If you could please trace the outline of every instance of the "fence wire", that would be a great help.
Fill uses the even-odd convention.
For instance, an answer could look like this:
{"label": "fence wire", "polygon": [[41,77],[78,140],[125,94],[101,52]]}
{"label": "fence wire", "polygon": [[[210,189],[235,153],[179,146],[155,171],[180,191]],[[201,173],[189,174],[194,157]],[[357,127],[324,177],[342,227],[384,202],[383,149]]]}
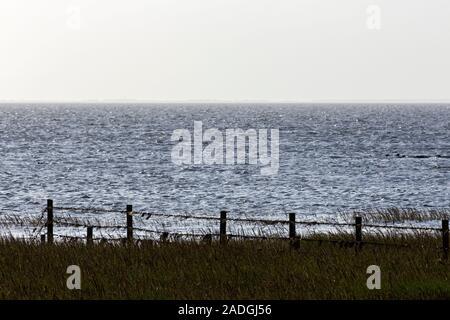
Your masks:
{"label": "fence wire", "polygon": [[[128,213],[135,216],[140,216],[148,219],[152,217],[174,218],[183,219],[208,220],[220,221],[222,218],[215,216],[195,215],[181,214],[159,213],[140,211],[133,211]],[[126,210],[91,208],[61,207],[54,207],[53,210],[96,213],[114,213],[127,214]],[[289,220],[273,219],[265,219],[243,218],[227,217],[226,221],[241,222],[254,223],[270,225],[283,224],[290,224]],[[371,228],[378,228],[406,230],[435,231],[441,231],[441,228],[405,226],[401,226],[374,224],[362,224],[362,227]],[[334,222],[318,221],[296,220],[295,225],[306,225],[311,226],[318,225],[343,227],[354,227],[356,223]],[[102,226],[94,226],[98,228],[102,228]]]}
{"label": "fence wire", "polygon": [[[185,220],[187,219],[213,221],[221,221],[243,223],[261,225],[291,225],[345,227],[355,227],[356,223],[329,221],[320,221],[298,220],[293,221],[278,219],[264,219],[229,217],[223,218],[217,216],[184,214],[159,213],[143,211],[132,211],[91,207],[72,207],[54,206],[52,211],[59,211],[75,213],[104,214],[110,213],[133,216],[139,216],[143,218],[141,222],[143,223],[153,217],[170,218]],[[203,233],[168,232],[163,230],[151,229],[139,226],[133,227],[117,224],[108,224],[94,223],[88,220],[82,220],[68,216],[69,217],[53,218],[52,224],[70,228],[91,228],[101,230],[121,230],[134,231],[158,235],[160,240],[164,241],[169,239],[192,238],[199,238],[203,240],[210,240],[224,236],[223,234],[203,232]],[[0,210],[0,225],[29,226],[34,226],[33,235],[37,237],[41,234],[44,228],[48,226],[48,222],[45,218],[45,214],[50,208],[44,207],[36,217],[19,215],[21,211],[8,209]],[[410,231],[429,231],[440,232],[445,231],[441,228],[415,226],[403,226],[383,224],[361,224],[361,228],[376,229],[388,229]],[[279,240],[292,240],[292,238],[279,235],[281,234],[261,235],[237,234],[232,232],[224,234],[229,239]],[[351,245],[355,245],[355,240],[340,240],[307,238],[297,237],[303,241],[329,242],[344,246]],[[83,240],[87,240],[87,237],[54,233],[54,236],[62,239]],[[107,237],[93,237],[88,240],[105,241],[123,241],[125,238],[116,238],[109,236]],[[364,244],[383,245],[392,245],[404,247],[407,245],[368,241],[363,241]],[[146,240],[146,238],[139,239],[139,235],[135,240]]]}

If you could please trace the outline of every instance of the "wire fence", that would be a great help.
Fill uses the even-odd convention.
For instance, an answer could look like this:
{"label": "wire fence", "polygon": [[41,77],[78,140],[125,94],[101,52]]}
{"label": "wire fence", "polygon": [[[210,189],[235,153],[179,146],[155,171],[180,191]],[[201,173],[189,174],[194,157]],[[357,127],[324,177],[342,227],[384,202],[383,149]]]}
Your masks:
{"label": "wire fence", "polygon": [[[33,229],[32,233],[43,241],[50,243],[54,242],[54,237],[91,243],[95,241],[111,241],[136,242],[148,240],[165,241],[172,239],[193,238],[200,239],[204,241],[211,241],[218,239],[221,243],[225,243],[230,239],[269,240],[267,239],[288,240],[293,246],[298,246],[300,241],[308,241],[329,242],[347,246],[367,244],[382,245],[393,245],[403,247],[407,245],[380,242],[363,239],[363,230],[380,230],[434,232],[441,232],[443,256],[448,257],[449,245],[449,229],[448,218],[441,220],[442,228],[415,226],[404,226],[383,224],[363,223],[361,216],[355,216],[353,222],[297,220],[295,213],[290,213],[288,219],[264,219],[229,217],[226,211],[221,211],[219,216],[161,213],[142,211],[134,211],[131,205],[126,206],[126,210],[110,209],[90,207],[73,207],[53,206],[53,201],[48,199],[46,207],[42,209],[38,218],[29,216],[22,216],[15,214],[5,214],[1,216],[0,225],[8,225],[27,226]],[[140,217],[143,224],[152,217],[171,218],[183,220],[218,222],[219,232],[172,232],[133,225],[133,217]],[[347,240],[339,240],[326,238],[300,237],[297,232],[297,226],[304,226],[308,227],[323,226],[338,228],[347,228],[352,236]],[[238,233],[229,232],[227,227],[231,223],[243,223],[253,225],[282,226],[284,234],[271,234],[267,235]],[[83,214],[80,218],[64,215],[55,217],[54,212],[66,212],[84,214],[87,213],[97,215],[113,213],[125,218],[126,224],[114,223],[109,224],[85,219]],[[53,232],[56,226],[75,229],[79,231],[83,228],[87,229],[86,237],[73,234],[63,234]],[[101,230],[105,232],[112,232],[120,230],[126,231],[126,237],[117,237],[117,235],[101,233],[101,237],[94,237],[94,230]],[[17,210],[0,210],[3,213],[17,212]],[[139,233],[144,235],[135,235]]]}
{"label": "wire fence", "polygon": [[[159,213],[140,211],[133,211],[129,213],[133,216],[140,216],[148,219],[152,217],[174,218],[183,219],[206,220],[220,221],[221,218],[216,216],[196,215],[162,213]],[[126,210],[103,209],[94,207],[88,208],[64,207],[53,207],[54,210],[74,212],[91,213],[108,213],[127,214]],[[238,218],[231,217],[227,217],[227,221],[255,223],[268,225],[285,224],[289,224],[289,220],[273,219]],[[382,228],[386,229],[409,230],[432,231],[441,231],[441,228],[426,227],[408,226],[380,225],[381,224],[364,224],[363,226],[367,228]],[[321,221],[308,221],[296,220],[294,224],[312,226],[317,225],[330,226],[351,227],[355,225],[354,223],[331,222]],[[110,227],[115,228],[126,228],[126,226],[110,226],[92,225],[93,227],[98,228]],[[80,225],[86,227],[89,225]]]}

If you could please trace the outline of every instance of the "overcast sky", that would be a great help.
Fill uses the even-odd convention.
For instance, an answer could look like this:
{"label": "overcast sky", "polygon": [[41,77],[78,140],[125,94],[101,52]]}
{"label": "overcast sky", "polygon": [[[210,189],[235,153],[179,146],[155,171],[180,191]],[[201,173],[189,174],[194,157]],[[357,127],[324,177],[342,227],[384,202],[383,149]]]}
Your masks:
{"label": "overcast sky", "polygon": [[158,0],[0,0],[0,100],[82,101],[91,99],[166,101],[207,100],[309,101],[340,100],[450,100],[450,0]]}

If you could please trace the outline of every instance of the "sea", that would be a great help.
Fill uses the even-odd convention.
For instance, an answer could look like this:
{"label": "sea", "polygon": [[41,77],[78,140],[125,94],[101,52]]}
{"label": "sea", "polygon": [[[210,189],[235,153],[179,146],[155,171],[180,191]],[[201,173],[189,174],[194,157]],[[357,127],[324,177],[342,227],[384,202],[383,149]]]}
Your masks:
{"label": "sea", "polygon": [[[341,212],[379,208],[450,208],[450,104],[255,104],[251,103],[235,104],[196,103],[172,104],[112,103],[58,104],[0,104],[0,215],[11,216],[41,215],[48,199],[53,199],[55,207],[72,208],[86,208],[84,212],[55,209],[55,217],[77,216],[81,219],[94,219],[98,223],[126,223],[122,211],[130,204],[136,212],[194,216],[219,216],[220,210],[226,210],[229,216],[262,219],[285,219],[290,212],[312,219],[325,219]],[[174,141],[173,134],[177,129],[194,134],[194,123],[202,121],[203,130],[212,129],[225,133],[227,129],[262,130],[278,129],[279,135],[278,169],[274,174],[262,175],[259,164],[175,163],[172,152],[179,141]],[[152,228],[176,232],[202,228],[213,229],[217,226],[195,220],[136,215],[141,227],[152,221]],[[74,227],[69,234],[86,233]],[[7,226],[8,233],[23,228]]]}

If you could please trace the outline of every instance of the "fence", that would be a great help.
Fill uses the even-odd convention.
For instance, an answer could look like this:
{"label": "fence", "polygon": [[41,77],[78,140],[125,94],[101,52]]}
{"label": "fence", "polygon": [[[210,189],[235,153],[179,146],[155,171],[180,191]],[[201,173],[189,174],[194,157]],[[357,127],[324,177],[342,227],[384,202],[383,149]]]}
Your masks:
{"label": "fence", "polygon": [[[149,218],[152,216],[171,217],[190,219],[212,220],[219,222],[219,234],[171,233],[175,236],[184,236],[201,237],[205,240],[212,240],[213,235],[218,237],[221,244],[226,244],[229,238],[260,239],[268,239],[268,238],[289,240],[293,247],[299,247],[301,239],[297,236],[296,225],[322,225],[346,227],[350,227],[354,228],[354,238],[352,242],[360,246],[363,244],[386,244],[363,240],[363,228],[406,230],[432,231],[441,232],[442,236],[442,247],[444,259],[447,259],[449,250],[449,223],[448,219],[442,219],[442,228],[400,226],[373,224],[363,224],[361,215],[354,217],[354,223],[345,223],[314,221],[297,221],[295,213],[290,213],[288,220],[269,220],[261,219],[231,218],[227,217],[227,211],[220,211],[220,217],[154,213],[134,211],[132,205],[127,205],[125,211],[93,208],[59,207],[55,207],[52,200],[47,200],[47,206],[43,212],[47,212],[47,219],[45,223],[47,230],[46,234],[48,243],[54,243],[54,225],[57,224],[68,227],[86,227],[86,238],[71,236],[57,235],[64,238],[85,239],[89,245],[95,240],[103,240],[103,238],[98,239],[94,238],[94,229],[105,229],[109,228],[120,229],[126,229],[126,242],[133,242],[133,231],[139,231],[157,233],[161,235],[160,239],[164,241],[171,235],[169,232],[133,227],[133,216],[138,215]],[[55,219],[53,210],[87,212],[94,211],[99,212],[122,213],[126,216],[126,225],[95,225],[82,223],[62,221]],[[286,237],[271,237],[240,235],[227,233],[227,222],[263,223],[268,225],[281,224],[288,224],[288,233]],[[41,241],[45,241],[45,233],[41,237]],[[316,240],[319,241],[335,241],[333,240]]]}

